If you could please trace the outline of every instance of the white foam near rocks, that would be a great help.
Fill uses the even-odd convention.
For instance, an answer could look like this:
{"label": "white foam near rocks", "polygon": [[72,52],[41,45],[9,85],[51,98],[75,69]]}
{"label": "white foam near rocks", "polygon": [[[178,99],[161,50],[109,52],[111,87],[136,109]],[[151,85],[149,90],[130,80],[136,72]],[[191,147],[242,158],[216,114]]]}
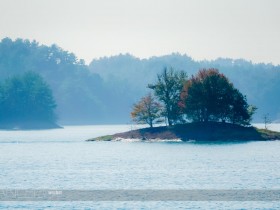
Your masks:
{"label": "white foam near rocks", "polygon": [[116,137],[118,138],[114,138],[112,141],[118,142],[116,141],[125,142],[138,142],[143,140],[137,139],[131,139]]}
{"label": "white foam near rocks", "polygon": [[125,142],[182,142],[182,140],[180,139],[158,139],[160,138],[152,139],[148,139],[144,140],[140,139],[134,139],[122,138],[118,137],[112,140],[113,141],[118,142],[116,141]]}

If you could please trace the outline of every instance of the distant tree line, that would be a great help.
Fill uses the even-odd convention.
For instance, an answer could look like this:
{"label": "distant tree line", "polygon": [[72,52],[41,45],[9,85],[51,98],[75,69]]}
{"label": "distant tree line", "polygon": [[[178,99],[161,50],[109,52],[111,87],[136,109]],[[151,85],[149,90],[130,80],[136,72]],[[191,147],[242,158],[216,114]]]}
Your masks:
{"label": "distant tree line", "polygon": [[[263,122],[263,115],[268,113],[272,122],[280,118],[280,94],[278,94],[280,87],[280,66],[269,64],[255,64],[249,61],[238,59],[239,60],[221,58],[211,61],[196,61],[187,55],[173,54],[157,57],[156,56],[146,59],[140,59],[128,54],[94,59],[88,66],[84,61],[79,59],[72,53],[65,50],[54,44],[49,46],[44,45],[35,41],[5,38],[0,41],[0,82],[17,75],[21,75],[30,71],[38,73],[46,82],[50,87],[57,105],[56,113],[61,124],[87,124],[126,123],[130,121],[130,114],[131,104],[136,103],[141,97],[146,95],[150,91],[155,92],[151,89],[144,88],[148,84],[153,84],[157,79],[157,74],[160,74],[163,66],[171,66],[175,69],[187,69],[188,76],[197,74],[198,69],[211,67],[219,69],[221,73],[225,74],[239,91],[247,96],[248,103],[258,106],[258,111],[254,116],[254,122]],[[158,102],[163,103],[153,94]],[[169,118],[172,121],[177,120]]]}
{"label": "distant tree line", "polygon": [[[224,122],[242,125],[249,125],[253,115],[256,111],[256,107],[248,105],[246,97],[237,89],[233,85],[227,78],[216,69],[203,69],[189,79],[184,71],[176,71],[172,68],[169,69],[165,68],[161,74],[158,74],[156,83],[148,85],[148,88],[153,90],[154,97],[150,94],[142,98],[139,102],[134,105],[131,115],[132,119],[137,123],[148,123],[152,127],[154,122],[160,122],[164,119],[166,119],[169,126],[179,123],[184,123],[188,121],[205,123],[210,122]],[[148,109],[145,107],[153,107],[153,109]]]}

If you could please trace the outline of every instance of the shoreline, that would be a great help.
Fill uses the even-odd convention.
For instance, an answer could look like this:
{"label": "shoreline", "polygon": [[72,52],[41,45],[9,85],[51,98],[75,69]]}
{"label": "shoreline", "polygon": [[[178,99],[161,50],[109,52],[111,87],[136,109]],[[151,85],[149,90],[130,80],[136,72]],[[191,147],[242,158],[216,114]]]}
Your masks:
{"label": "shoreline", "polygon": [[63,129],[63,126],[61,126],[55,123],[41,122],[33,122],[31,123],[15,123],[11,124],[0,125],[0,130],[12,131],[16,131],[33,130],[40,130],[57,129]]}
{"label": "shoreline", "polygon": [[187,142],[185,141],[206,142],[233,142],[256,141],[265,141],[280,140],[280,132],[257,128],[253,126],[243,126],[226,123],[209,122],[207,123],[193,123],[181,124],[173,126],[162,126],[151,128],[145,128],[133,130],[125,132],[102,136],[94,138],[88,139],[85,141],[133,141],[160,142],[169,141],[176,142],[180,141]]}

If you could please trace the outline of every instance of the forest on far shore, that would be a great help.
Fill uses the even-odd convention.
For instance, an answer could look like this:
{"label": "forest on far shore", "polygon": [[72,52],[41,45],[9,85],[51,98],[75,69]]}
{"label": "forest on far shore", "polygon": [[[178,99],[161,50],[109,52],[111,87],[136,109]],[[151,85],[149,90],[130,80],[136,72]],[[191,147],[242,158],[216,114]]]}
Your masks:
{"label": "forest on far shore", "polygon": [[[48,46],[42,45],[35,41],[19,39],[13,40],[8,37],[0,41],[0,83],[5,84],[10,78],[15,77],[19,78],[28,72],[32,72],[40,76],[50,89],[52,91],[56,107],[55,112],[51,117],[56,118],[60,124],[98,124],[131,123],[130,112],[132,106],[144,95],[148,94],[147,84],[151,84],[155,82],[158,74],[166,67],[172,67],[177,70],[183,70],[189,77],[196,74],[200,69],[207,68],[216,68],[228,78],[239,91],[246,95],[248,103],[257,107],[258,109],[253,118],[253,122],[263,122],[264,115],[268,115],[272,121],[278,121],[280,118],[280,66],[276,66],[271,64],[254,64],[249,61],[241,59],[236,60],[225,58],[221,58],[211,61],[196,61],[186,55],[174,54],[146,59],[139,59],[129,54],[125,54],[97,59],[93,59],[89,65],[86,65],[84,61],[79,59],[72,53],[66,51],[55,45]],[[22,106],[19,101],[18,106]]]}

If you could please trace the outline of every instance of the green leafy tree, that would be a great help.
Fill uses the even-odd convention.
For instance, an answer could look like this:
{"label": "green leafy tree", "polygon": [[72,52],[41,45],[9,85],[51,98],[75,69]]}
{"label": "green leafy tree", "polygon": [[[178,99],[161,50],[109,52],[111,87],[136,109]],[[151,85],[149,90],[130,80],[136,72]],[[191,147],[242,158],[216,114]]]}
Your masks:
{"label": "green leafy tree", "polygon": [[178,106],[178,104],[180,100],[180,94],[182,90],[184,84],[187,80],[187,76],[185,72],[183,71],[176,71],[172,68],[167,69],[165,67],[162,73],[157,75],[157,83],[148,85],[149,88],[153,90],[155,95],[158,99],[158,100],[162,102],[164,108],[162,114],[167,120],[168,121],[168,125],[171,126],[175,123],[181,120],[181,114],[180,109]]}
{"label": "green leafy tree", "polygon": [[246,125],[250,123],[252,116],[256,109],[256,108],[248,105],[247,102],[246,97],[242,95],[224,75],[219,73],[217,69],[204,69],[199,71],[197,75],[192,77],[184,86],[183,90],[181,94],[181,100],[179,105],[190,120],[201,122],[216,121],[225,121],[238,124]]}
{"label": "green leafy tree", "polygon": [[233,88],[231,97],[231,101],[229,101],[230,107],[228,114],[228,121],[229,121],[235,124],[247,125],[251,122],[253,114],[255,113],[257,109],[255,106],[249,105],[248,106],[246,97],[238,90],[234,88]]}
{"label": "green leafy tree", "polygon": [[131,116],[134,122],[141,124],[149,124],[150,127],[153,127],[153,124],[156,123],[161,122],[160,118],[161,104],[154,100],[156,99],[150,94],[148,94],[148,95],[142,98],[138,103],[133,106],[133,111],[131,112]]}
{"label": "green leafy tree", "polygon": [[21,76],[15,76],[4,81],[2,85],[0,90],[1,92],[0,96],[1,96],[0,102],[1,106],[1,121],[4,125],[6,123],[15,124],[21,122],[47,122],[54,123],[56,119],[56,116],[54,112],[56,105],[51,90],[41,76],[33,72],[28,72]]}

